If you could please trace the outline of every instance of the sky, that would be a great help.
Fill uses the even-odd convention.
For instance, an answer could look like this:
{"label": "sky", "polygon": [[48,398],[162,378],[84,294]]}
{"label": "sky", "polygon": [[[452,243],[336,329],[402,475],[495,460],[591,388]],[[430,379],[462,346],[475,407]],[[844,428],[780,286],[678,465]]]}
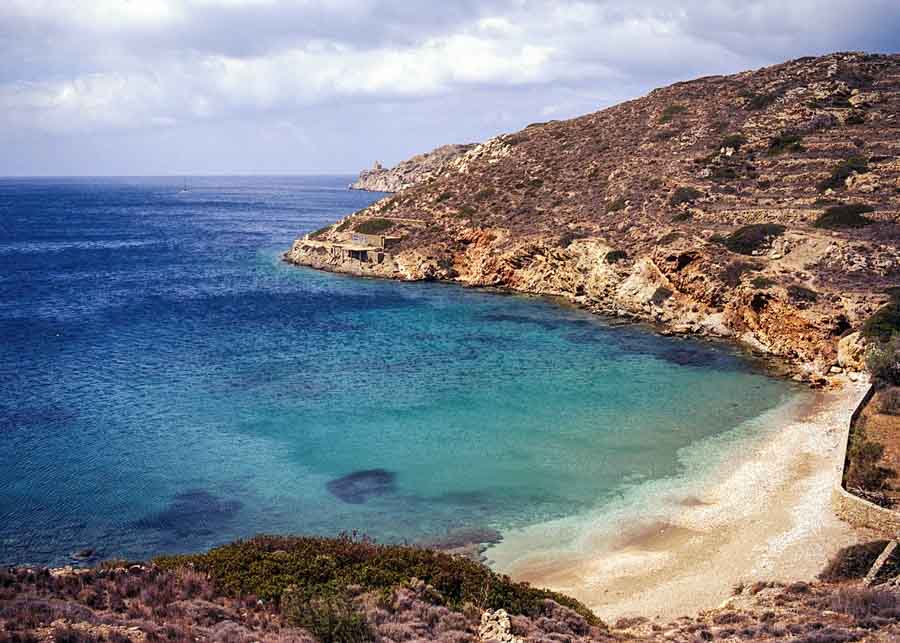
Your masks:
{"label": "sky", "polygon": [[597,110],[679,80],[756,68],[797,57],[839,51],[900,52],[900,0],[649,0],[645,1],[411,0],[0,0],[0,175],[173,175],[247,173],[354,173],[378,159],[388,165],[441,144],[479,141],[539,121],[567,118]]}

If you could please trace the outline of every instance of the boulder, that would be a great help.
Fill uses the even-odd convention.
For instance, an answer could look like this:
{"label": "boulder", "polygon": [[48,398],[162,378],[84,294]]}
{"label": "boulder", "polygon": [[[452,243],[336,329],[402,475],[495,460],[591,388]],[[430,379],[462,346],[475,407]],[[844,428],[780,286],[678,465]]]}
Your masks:
{"label": "boulder", "polygon": [[843,368],[858,371],[862,371],[865,365],[864,361],[865,343],[859,332],[854,332],[839,340],[837,360],[839,365]]}
{"label": "boulder", "polygon": [[479,629],[479,639],[486,643],[490,642],[503,643],[524,643],[524,640],[511,634],[511,623],[507,612],[503,609],[499,609],[495,611],[488,610],[482,613],[481,622]]}

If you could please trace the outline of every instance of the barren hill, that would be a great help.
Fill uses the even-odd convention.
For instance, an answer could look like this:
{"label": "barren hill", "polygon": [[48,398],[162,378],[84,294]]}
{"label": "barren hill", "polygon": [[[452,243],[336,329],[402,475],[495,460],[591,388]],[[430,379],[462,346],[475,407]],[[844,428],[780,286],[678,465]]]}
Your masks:
{"label": "barren hill", "polygon": [[[839,53],[727,76],[707,77],[658,89],[644,97],[571,120],[536,123],[519,132],[493,138],[455,158],[435,177],[387,198],[308,238],[296,241],[286,260],[323,269],[402,279],[436,279],[562,296],[600,312],[660,322],[675,331],[733,337],[755,348],[785,358],[812,380],[839,368],[859,369],[859,342],[852,332],[889,298],[888,289],[900,280],[900,56]],[[350,255],[340,250],[347,234],[355,230],[402,237],[396,246]]]}

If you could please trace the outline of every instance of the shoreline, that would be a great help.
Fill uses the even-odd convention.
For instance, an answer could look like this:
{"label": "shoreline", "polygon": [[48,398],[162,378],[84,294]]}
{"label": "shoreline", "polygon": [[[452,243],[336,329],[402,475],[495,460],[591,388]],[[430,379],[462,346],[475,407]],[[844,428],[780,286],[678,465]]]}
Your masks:
{"label": "shoreline", "polygon": [[[683,475],[648,501],[660,505],[641,519],[633,519],[635,497],[630,499],[632,515],[610,519],[605,509],[593,515],[567,518],[505,533],[503,541],[485,551],[493,569],[520,580],[566,593],[580,600],[606,621],[635,616],[670,619],[718,607],[732,596],[733,588],[747,582],[812,580],[837,550],[858,540],[855,530],[836,516],[831,504],[831,488],[838,473],[841,431],[867,388],[864,382],[848,382],[841,388],[788,402],[783,418],[765,417],[761,435],[732,444],[711,472],[693,479]],[[703,444],[693,457],[703,457]]]}
{"label": "shoreline", "polygon": [[[750,363],[769,376],[785,380],[789,380],[813,390],[820,390],[833,384],[833,378],[809,378],[810,374],[801,363],[793,362],[782,356],[747,343],[732,335],[721,335],[705,331],[684,330],[671,323],[615,309],[603,309],[565,293],[549,293],[519,289],[507,286],[485,285],[475,285],[453,279],[409,279],[360,271],[342,270],[329,266],[298,262],[289,257],[290,251],[279,253],[279,261],[292,267],[349,278],[396,282],[409,284],[423,282],[486,292],[502,296],[534,297],[550,301],[559,306],[583,311],[602,319],[610,325],[643,327],[660,336],[676,339],[690,339],[706,342],[737,351]],[[842,382],[847,379],[843,375],[837,381]],[[850,386],[857,383],[850,380]]]}

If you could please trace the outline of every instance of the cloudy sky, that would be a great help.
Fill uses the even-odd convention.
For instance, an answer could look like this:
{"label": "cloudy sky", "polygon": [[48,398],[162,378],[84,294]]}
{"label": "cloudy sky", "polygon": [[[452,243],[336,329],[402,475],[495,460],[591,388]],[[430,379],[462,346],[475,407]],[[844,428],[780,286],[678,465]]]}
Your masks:
{"label": "cloudy sky", "polygon": [[645,1],[403,0],[0,0],[0,175],[251,173],[354,172],[377,158],[390,164],[442,143],[475,141],[537,121],[579,115],[644,93],[653,87],[702,75],[740,71],[796,57],[845,50],[900,52],[900,0],[649,0]]}

